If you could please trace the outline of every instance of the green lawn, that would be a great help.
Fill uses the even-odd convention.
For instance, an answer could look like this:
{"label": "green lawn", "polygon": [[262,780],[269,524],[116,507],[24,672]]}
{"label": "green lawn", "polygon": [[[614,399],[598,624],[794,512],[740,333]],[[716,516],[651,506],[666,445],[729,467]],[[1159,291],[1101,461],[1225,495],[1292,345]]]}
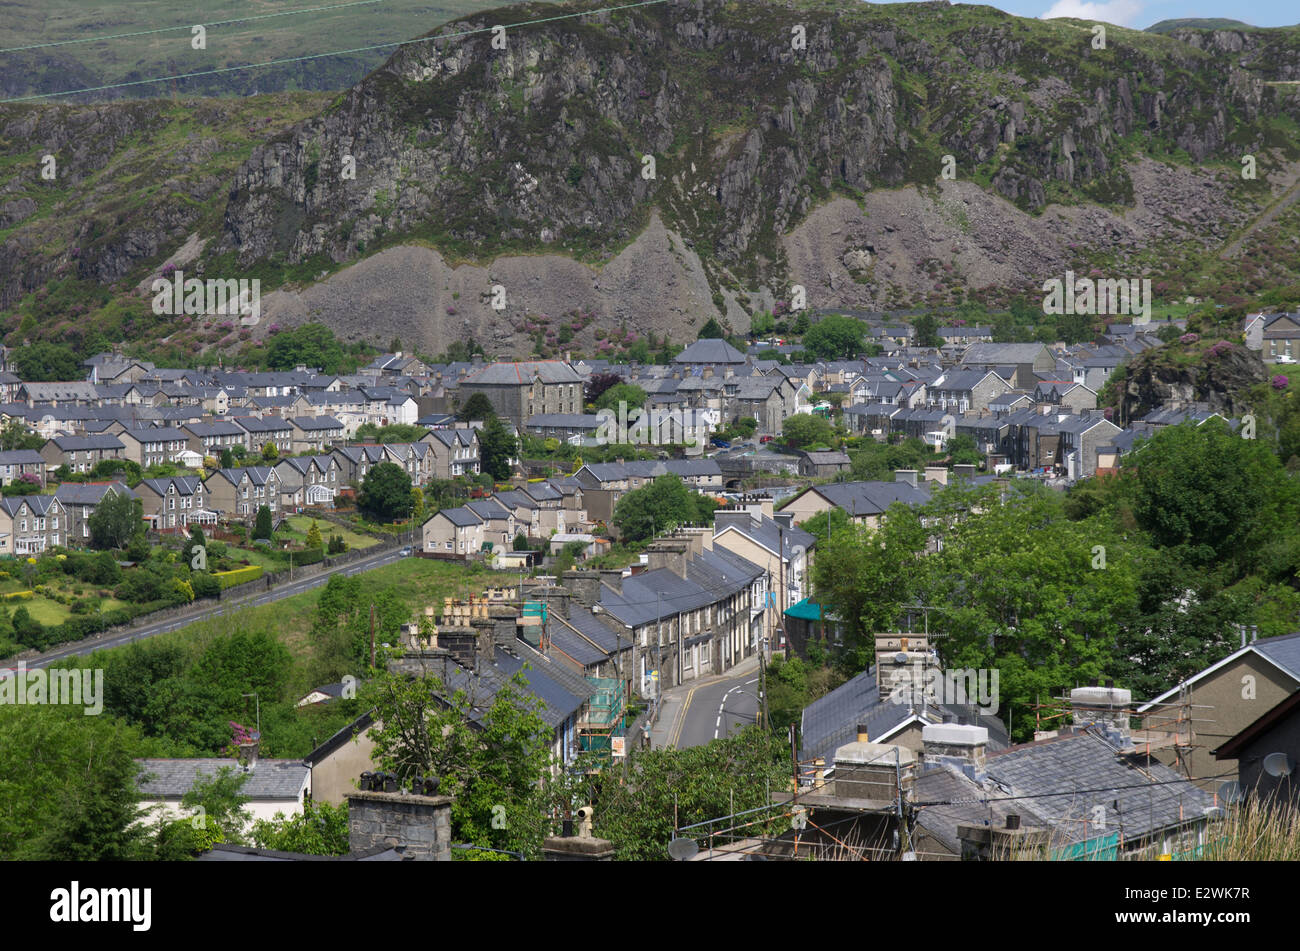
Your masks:
{"label": "green lawn", "polygon": [[[440,606],[445,596],[462,597],[467,593],[480,594],[485,587],[510,581],[514,574],[493,572],[479,565],[414,558],[408,558],[359,574],[365,586],[379,589],[392,585],[412,606],[413,618],[426,605]],[[244,608],[223,617],[199,621],[159,637],[201,641],[237,630],[267,630],[278,636],[297,657],[309,653],[307,637],[322,586],[268,604]]]}
{"label": "green lawn", "polygon": [[[377,540],[325,520],[317,520],[317,525],[321,533],[323,540],[327,542],[330,535],[341,535],[345,543],[352,549],[364,549],[378,544]],[[299,515],[290,517],[287,522],[295,537],[300,536],[305,540],[306,534],[310,527],[312,520],[310,516]]]}

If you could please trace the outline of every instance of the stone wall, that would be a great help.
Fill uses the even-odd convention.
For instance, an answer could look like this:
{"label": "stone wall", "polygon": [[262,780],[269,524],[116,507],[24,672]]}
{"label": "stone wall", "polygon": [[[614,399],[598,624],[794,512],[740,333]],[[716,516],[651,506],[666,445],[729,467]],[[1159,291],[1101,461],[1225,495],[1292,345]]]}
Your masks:
{"label": "stone wall", "polygon": [[402,792],[382,792],[358,791],[347,795],[349,810],[349,849],[355,853],[374,849],[402,846],[408,858],[423,861],[451,861],[450,809],[453,799],[447,796],[425,796]]}

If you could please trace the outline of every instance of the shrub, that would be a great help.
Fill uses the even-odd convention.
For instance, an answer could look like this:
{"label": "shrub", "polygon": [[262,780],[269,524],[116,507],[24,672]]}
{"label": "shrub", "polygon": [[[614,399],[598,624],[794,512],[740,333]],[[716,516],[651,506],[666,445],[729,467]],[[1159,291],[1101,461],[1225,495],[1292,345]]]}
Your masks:
{"label": "shrub", "polygon": [[190,576],[190,584],[195,598],[209,598],[218,596],[221,589],[221,582],[209,572],[197,571]]}
{"label": "shrub", "polygon": [[224,572],[218,572],[213,575],[218,581],[222,590],[241,584],[261,578],[264,570],[258,564]]}

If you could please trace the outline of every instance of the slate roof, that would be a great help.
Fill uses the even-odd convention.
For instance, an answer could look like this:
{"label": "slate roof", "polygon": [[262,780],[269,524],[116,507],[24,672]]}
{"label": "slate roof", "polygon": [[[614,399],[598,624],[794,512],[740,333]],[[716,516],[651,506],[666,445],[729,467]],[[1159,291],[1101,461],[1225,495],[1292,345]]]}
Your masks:
{"label": "slate roof", "polygon": [[465,378],[464,384],[501,385],[529,385],[535,377],[540,378],[543,383],[581,383],[583,378],[567,362],[552,360],[509,363],[494,363],[486,366]]}
{"label": "slate roof", "polygon": [[676,364],[743,364],[746,360],[745,355],[722,339],[700,339],[689,345],[673,358]]}
{"label": "slate roof", "polygon": [[121,482],[104,482],[102,483],[61,483],[56,490],[55,495],[63,505],[97,505],[110,490],[129,497],[132,493],[129,488]]}
{"label": "slate roof", "polygon": [[[140,792],[147,798],[178,799],[191,789],[196,779],[213,777],[223,768],[240,768],[232,758],[195,758],[191,759],[136,759],[142,775],[153,775],[152,779],[142,779],[139,783]],[[259,759],[249,773],[240,793],[256,800],[278,800],[297,801],[310,771],[301,760],[279,759]]]}
{"label": "slate roof", "polygon": [[464,506],[460,507],[442,509],[431,517],[443,516],[455,526],[461,527],[481,524],[484,520],[479,517],[470,509]]}
{"label": "slate roof", "polygon": [[51,440],[60,451],[109,450],[125,450],[124,444],[114,435],[88,435],[86,436],[55,436]]}
{"label": "slate roof", "polygon": [[37,450],[12,450],[10,451],[0,451],[0,466],[25,465],[42,465],[46,462]]}
{"label": "slate roof", "polygon": [[1088,729],[987,754],[987,777],[1019,803],[1056,828],[1057,837],[1076,842],[1095,837],[1100,831],[1092,822],[1094,806],[1103,806],[1109,819],[1105,830],[1120,829],[1126,839],[1150,834],[1204,814],[1215,802],[1214,797],[1182,778],[1179,774],[1146,755],[1122,756],[1100,735]]}

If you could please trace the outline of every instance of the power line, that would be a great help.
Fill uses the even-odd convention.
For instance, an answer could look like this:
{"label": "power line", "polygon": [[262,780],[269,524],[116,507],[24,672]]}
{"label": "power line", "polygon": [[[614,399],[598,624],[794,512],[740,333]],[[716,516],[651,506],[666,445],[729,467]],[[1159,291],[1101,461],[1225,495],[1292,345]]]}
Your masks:
{"label": "power line", "polygon": [[115,39],[137,37],[177,31],[192,30],[195,25],[206,28],[292,15],[309,12],[327,11],[362,5],[373,5],[387,0],[353,0],[349,2],[326,6],[310,7],[199,24],[191,24],[118,34],[70,39],[4,49],[0,49],[0,54],[14,52],[57,47],[66,45],[97,42]]}
{"label": "power line", "polygon": [[[178,80],[307,61],[322,58],[387,49],[490,32],[496,29],[496,25],[482,28],[404,41],[398,41],[357,48],[298,56],[245,65],[221,67],[181,74],[54,92],[0,100],[0,104],[24,102]],[[626,9],[666,3],[669,0],[642,0],[639,2],[501,25],[507,28],[535,25],[578,17],[595,15]]]}

